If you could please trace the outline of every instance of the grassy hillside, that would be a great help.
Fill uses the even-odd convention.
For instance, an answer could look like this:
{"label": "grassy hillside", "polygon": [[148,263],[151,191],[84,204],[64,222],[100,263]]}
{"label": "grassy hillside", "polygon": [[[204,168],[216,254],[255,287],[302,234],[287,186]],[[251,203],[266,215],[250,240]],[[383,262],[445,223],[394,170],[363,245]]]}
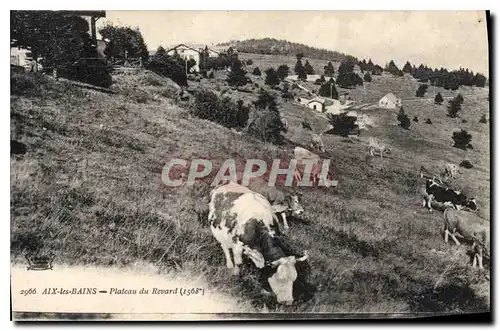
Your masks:
{"label": "grassy hillside", "polygon": [[[264,155],[278,157],[292,152],[292,147],[280,147],[266,144],[213,123],[192,117],[186,108],[174,100],[175,88],[171,82],[144,71],[137,73],[116,73],[111,93],[76,86],[63,80],[38,79],[35,84],[11,96],[11,137],[27,144],[27,154],[11,157],[11,254],[13,261],[19,261],[25,252],[38,248],[57,252],[57,263],[125,266],[142,260],[170,271],[187,270],[206,277],[211,284],[257,307],[263,305],[254,273],[244,274],[241,279],[235,279],[227,272],[222,251],[212,235],[202,212],[206,209],[208,188],[200,184],[192,188],[169,188],[161,182],[161,171],[167,159],[207,157],[218,160]],[[362,134],[360,143],[352,143],[338,137],[326,135],[323,140],[340,186],[335,190],[303,188],[305,207],[312,224],[291,224],[290,236],[303,248],[310,251],[310,261],[313,271],[312,280],[320,289],[312,300],[287,308],[278,307],[278,311],[300,312],[445,313],[489,311],[489,284],[484,275],[468,266],[464,249],[445,244],[441,236],[442,216],[439,212],[430,213],[422,208],[417,190],[422,183],[417,176],[421,163],[431,169],[438,161],[458,162],[467,157],[475,167],[464,172],[455,184],[477,198],[484,217],[489,218],[489,125],[478,123],[480,113],[489,113],[486,98],[466,98],[462,113],[468,124],[445,117],[444,106],[437,107],[426,101],[404,104],[406,111],[422,118],[432,113],[433,125],[412,122],[411,130],[407,131],[395,126],[395,112],[372,110],[369,115],[376,120],[377,126]],[[299,106],[279,100],[280,110],[291,126],[286,138],[297,144],[309,144],[310,132],[303,130],[300,124],[304,117],[309,117],[320,126],[321,120]],[[247,103],[255,99],[257,88],[244,92],[228,89],[223,82],[225,73],[218,72],[215,80],[190,81],[192,90],[202,85]],[[365,143],[371,134],[393,143],[392,156],[382,159],[368,157]],[[472,133],[474,150],[464,152],[452,147],[451,129],[462,126]]]}

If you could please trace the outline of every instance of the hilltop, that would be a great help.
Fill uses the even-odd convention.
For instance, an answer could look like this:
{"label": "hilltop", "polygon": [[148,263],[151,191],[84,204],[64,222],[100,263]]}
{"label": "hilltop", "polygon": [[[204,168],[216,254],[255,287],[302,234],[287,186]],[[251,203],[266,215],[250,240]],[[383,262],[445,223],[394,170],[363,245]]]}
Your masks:
{"label": "hilltop", "polygon": [[303,53],[307,57],[321,60],[336,61],[340,62],[348,58],[358,61],[355,57],[336,51],[313,47],[298,43],[275,39],[276,38],[263,38],[261,39],[251,39],[240,41],[233,41],[217,44],[220,46],[235,46],[238,52],[245,53],[265,54],[272,55],[289,55],[294,56],[299,53]]}
{"label": "hilltop", "polygon": [[[206,157],[219,160],[264,155],[277,157],[291,153],[291,147],[271,145],[190,114],[188,102],[178,100],[178,87],[169,80],[145,70],[134,72],[114,72],[111,90],[97,90],[62,79],[58,82],[46,77],[13,77],[25,87],[11,96],[11,137],[27,145],[27,154],[11,157],[11,258],[19,262],[24,253],[37,247],[56,252],[57,262],[72,265],[127,266],[141,260],[172,272],[186,271],[203,277],[223,294],[229,294],[258,309],[263,306],[255,275],[251,272],[236,280],[226,272],[222,250],[212,236],[202,212],[207,204],[208,187],[169,188],[160,181],[162,168],[168,159]],[[332,160],[339,185],[337,190],[303,188],[304,204],[312,224],[291,224],[290,236],[311,254],[312,280],[320,289],[313,300],[287,308],[287,312],[410,313],[459,313],[489,311],[489,284],[482,275],[468,265],[461,248],[445,244],[441,236],[442,215],[423,210],[418,192],[421,183],[418,173],[420,165],[433,166],[445,161],[458,163],[466,158],[474,164],[474,168],[465,170],[455,184],[477,199],[483,216],[489,218],[490,180],[489,125],[478,123],[480,115],[490,113],[483,89],[472,89],[466,94],[461,89],[450,94],[460,92],[466,95],[460,119],[446,117],[446,105],[435,106],[430,97],[403,104],[407,113],[420,118],[431,117],[434,124],[413,123],[410,132],[396,126],[396,112],[377,109],[365,110],[376,124],[355,143],[334,135],[324,135],[325,156]],[[279,111],[290,125],[285,137],[294,144],[309,145],[310,134],[300,124],[306,117],[321,127],[325,120],[293,102],[285,102],[278,94]],[[226,72],[218,71],[213,79],[191,77],[188,90],[194,92],[203,87],[246,103],[256,100],[257,85],[243,90],[232,89],[225,85]],[[352,95],[366,95],[360,102],[373,103],[382,95],[397,87],[400,94],[414,92],[415,81],[405,87],[401,79],[382,75],[366,86],[350,90]],[[369,136],[376,136],[393,144],[392,156],[383,159],[367,157],[366,143]],[[473,136],[474,150],[464,151],[452,147],[451,132],[456,127],[466,128]],[[249,54],[255,63],[282,63],[283,57]],[[254,83],[263,88],[263,77],[252,77]],[[325,64],[318,61],[311,64],[319,69]]]}

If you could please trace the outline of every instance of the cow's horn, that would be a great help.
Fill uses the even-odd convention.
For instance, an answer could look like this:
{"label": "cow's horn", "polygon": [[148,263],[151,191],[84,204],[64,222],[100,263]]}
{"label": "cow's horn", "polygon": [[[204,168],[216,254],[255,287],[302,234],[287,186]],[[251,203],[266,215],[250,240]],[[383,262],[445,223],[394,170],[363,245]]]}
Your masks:
{"label": "cow's horn", "polygon": [[297,261],[301,261],[299,262],[305,261],[308,257],[308,252],[305,250],[302,257],[297,259]]}

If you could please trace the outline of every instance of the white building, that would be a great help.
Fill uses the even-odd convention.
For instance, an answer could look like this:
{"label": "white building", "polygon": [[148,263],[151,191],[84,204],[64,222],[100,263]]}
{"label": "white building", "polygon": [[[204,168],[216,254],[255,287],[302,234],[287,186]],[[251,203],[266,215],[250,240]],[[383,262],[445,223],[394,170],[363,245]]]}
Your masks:
{"label": "white building", "polygon": [[321,98],[316,98],[311,100],[307,103],[307,107],[308,107],[311,109],[321,112],[323,112],[323,109],[325,105],[325,100]]}
{"label": "white building", "polygon": [[384,96],[384,97],[380,99],[379,103],[379,107],[381,108],[388,109],[395,109],[399,107],[401,107],[402,103],[400,98],[396,97],[393,93],[389,93]]}

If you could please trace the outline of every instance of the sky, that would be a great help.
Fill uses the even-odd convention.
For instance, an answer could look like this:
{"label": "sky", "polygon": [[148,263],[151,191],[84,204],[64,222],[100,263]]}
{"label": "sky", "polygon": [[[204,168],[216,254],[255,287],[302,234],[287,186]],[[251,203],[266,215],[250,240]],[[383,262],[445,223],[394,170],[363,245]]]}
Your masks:
{"label": "sky", "polygon": [[443,67],[451,69],[466,68],[488,75],[488,44],[485,12],[481,11],[323,11],[106,11],[107,18],[99,24],[109,23],[120,26],[139,27],[150,50],[155,50],[159,45],[168,46],[180,43],[212,44],[234,40],[270,37],[337,51],[355,56],[360,59],[371,58],[374,62],[383,66],[392,59],[401,68],[407,60],[416,65],[423,63],[432,67]]}

